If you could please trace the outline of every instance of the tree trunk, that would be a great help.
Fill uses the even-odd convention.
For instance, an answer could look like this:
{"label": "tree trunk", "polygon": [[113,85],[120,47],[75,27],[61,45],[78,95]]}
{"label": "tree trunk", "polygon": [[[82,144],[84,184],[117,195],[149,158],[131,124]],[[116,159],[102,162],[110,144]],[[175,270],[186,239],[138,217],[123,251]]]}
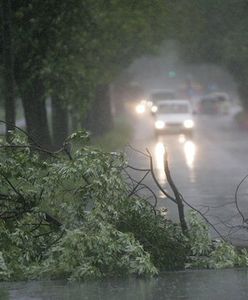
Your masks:
{"label": "tree trunk", "polygon": [[51,139],[49,131],[48,121],[47,117],[46,104],[44,93],[44,86],[40,80],[36,79],[30,85],[22,94],[22,99],[25,117],[27,129],[28,134],[41,146],[47,149],[51,149],[52,144],[51,143]]}
{"label": "tree trunk", "polygon": [[113,119],[111,109],[111,103],[110,99],[109,86],[107,85],[99,85],[96,90],[95,100],[92,104],[86,117],[85,124],[86,129],[90,131],[93,135],[99,136],[105,133],[113,128]]}
{"label": "tree trunk", "polygon": [[74,114],[72,111],[71,116],[71,128],[72,132],[76,132],[78,130],[79,126],[79,119],[77,115],[78,114]]}
{"label": "tree trunk", "polygon": [[4,87],[5,109],[5,121],[7,122],[6,127],[6,135],[8,138],[8,133],[10,130],[14,130],[15,121],[16,121],[15,107],[14,84],[13,61],[12,39],[11,30],[11,5],[10,0],[2,0],[2,23],[3,31],[2,29],[3,37],[3,71]]}
{"label": "tree trunk", "polygon": [[62,101],[60,100],[58,96],[53,96],[52,99],[52,122],[53,140],[53,144],[56,150],[62,147],[64,141],[68,135],[68,113],[66,105],[63,105]]}

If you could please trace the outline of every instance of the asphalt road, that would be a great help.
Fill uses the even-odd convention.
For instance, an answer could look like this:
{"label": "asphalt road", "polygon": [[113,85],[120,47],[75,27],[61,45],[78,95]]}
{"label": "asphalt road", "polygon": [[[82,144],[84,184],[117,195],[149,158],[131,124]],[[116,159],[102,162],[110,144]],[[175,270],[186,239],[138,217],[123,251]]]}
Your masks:
{"label": "asphalt road", "polygon": [[[134,136],[131,145],[139,151],[146,152],[146,147],[152,153],[155,167],[156,175],[160,183],[166,190],[172,194],[166,179],[163,168],[163,152],[167,151],[169,159],[170,170],[175,183],[185,200],[197,209],[201,211],[208,219],[224,236],[235,244],[248,245],[248,231],[243,219],[248,219],[248,180],[243,183],[238,191],[237,203],[242,215],[238,211],[235,202],[235,190],[240,182],[248,172],[248,132],[240,131],[233,120],[233,115],[223,116],[216,115],[212,116],[203,115],[199,115],[195,117],[196,125],[194,139],[188,140],[183,136],[177,135],[168,135],[157,138],[155,138],[153,126],[153,118],[148,114],[141,115],[133,115],[132,120],[134,127]],[[156,194],[158,198],[158,207],[165,207],[168,209],[167,216],[173,220],[177,220],[177,209],[175,205],[159,191],[151,176],[144,181]],[[149,160],[143,155],[129,148],[127,149],[129,164],[141,168],[149,168]],[[132,176],[139,180],[142,176],[142,172],[131,171]],[[148,190],[142,190],[141,193],[148,195]],[[214,238],[218,236],[214,231],[211,231]],[[186,213],[188,210],[187,204],[185,205]],[[153,199],[149,200],[154,203]]]}

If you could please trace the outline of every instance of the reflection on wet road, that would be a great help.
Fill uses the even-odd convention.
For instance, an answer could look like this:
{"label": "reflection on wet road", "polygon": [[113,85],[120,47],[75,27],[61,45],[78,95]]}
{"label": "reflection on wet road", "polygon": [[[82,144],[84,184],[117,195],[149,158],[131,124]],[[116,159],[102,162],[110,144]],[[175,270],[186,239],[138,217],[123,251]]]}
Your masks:
{"label": "reflection on wet road", "polygon": [[157,142],[155,146],[155,158],[156,164],[157,176],[161,184],[164,184],[166,179],[164,171],[164,159],[165,151],[165,146],[163,142]]}
{"label": "reflection on wet road", "polygon": [[[194,182],[195,179],[193,175],[194,164],[196,153],[196,145],[192,139],[188,139],[185,135],[182,134],[178,136],[178,144],[179,142],[178,148],[182,148],[184,153],[185,161],[186,164],[189,170],[189,174],[192,182]],[[166,151],[168,146],[168,149],[170,145],[166,146],[166,141],[164,141],[162,137],[159,137],[159,138],[155,145],[155,152],[154,150],[155,156],[156,166],[158,179],[159,179],[161,183],[165,183],[166,177],[165,179],[164,166],[164,156]]]}
{"label": "reflection on wet road", "polygon": [[[237,214],[237,210],[234,202],[234,196],[237,185],[248,171],[248,164],[246,164],[248,156],[248,133],[241,132],[237,129],[231,116],[197,116],[196,121],[196,130],[193,138],[189,139],[183,135],[166,135],[155,138],[152,116],[147,115],[135,122],[135,134],[132,145],[137,149],[143,151],[147,148],[152,152],[155,164],[155,172],[160,183],[166,190],[169,189],[164,172],[164,155],[167,151],[169,164],[172,176],[178,188],[186,200],[192,205],[203,212],[208,211],[206,215],[221,231],[238,244],[248,243],[248,233],[240,228],[243,219]],[[148,184],[156,191],[159,198],[159,205],[168,207],[169,211],[169,216],[173,219],[177,217],[176,209],[173,204],[167,199],[163,197],[150,177]],[[244,217],[248,219],[248,203],[247,192],[248,184],[243,183],[238,195],[238,203],[244,213]],[[149,167],[149,162],[143,157],[134,158],[132,155],[129,155],[130,164],[137,165],[140,167]]]}
{"label": "reflection on wet road", "polygon": [[187,165],[191,171],[194,167],[194,163],[196,151],[196,146],[194,142],[192,141],[186,141],[184,144],[184,152]]}

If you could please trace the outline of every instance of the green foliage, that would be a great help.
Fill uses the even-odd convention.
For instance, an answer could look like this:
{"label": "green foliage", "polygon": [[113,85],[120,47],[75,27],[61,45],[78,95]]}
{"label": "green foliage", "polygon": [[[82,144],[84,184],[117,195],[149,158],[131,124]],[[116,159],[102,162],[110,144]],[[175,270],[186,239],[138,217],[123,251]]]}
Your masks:
{"label": "green foliage", "polygon": [[[11,144],[3,143],[0,149],[1,154],[0,171],[1,190],[0,195],[3,199],[4,205],[1,212],[0,243],[0,249],[2,257],[1,269],[2,279],[36,278],[41,276],[56,278],[85,279],[135,274],[140,275],[154,275],[161,269],[172,269],[183,266],[185,258],[183,242],[183,237],[178,226],[170,223],[159,215],[156,216],[150,205],[144,200],[134,195],[129,195],[130,191],[129,186],[123,180],[122,173],[126,163],[123,154],[114,152],[109,153],[87,146],[88,135],[83,131],[70,136],[66,142],[72,144],[72,161],[63,152],[46,155],[27,146],[27,141],[24,135],[13,136]],[[129,223],[129,227],[124,226],[125,222]]]}
{"label": "green foliage", "polygon": [[183,269],[185,267],[218,268],[234,266],[248,266],[248,253],[244,250],[239,252],[230,245],[222,242],[215,244],[209,238],[207,226],[197,218],[196,214],[192,214],[189,222],[190,228],[187,236],[183,235],[180,226],[171,222],[159,211],[155,211],[151,204],[137,195],[123,178],[123,171],[126,166],[124,154],[114,152],[109,153],[87,146],[88,134],[82,131],[70,136],[66,142],[72,145],[71,160],[64,152],[44,153],[35,146],[28,146],[25,135],[14,135],[9,143],[3,141],[0,146],[0,182],[1,186],[0,197],[1,201],[0,228],[0,280],[17,280],[29,278],[65,278],[73,280],[81,280],[117,276],[138,275],[154,275],[163,270]]}
{"label": "green foliage", "polygon": [[65,276],[72,280],[84,279],[101,278],[107,276],[122,276],[131,274],[144,275],[146,274],[153,275],[157,273],[156,269],[151,263],[149,254],[144,251],[142,246],[136,241],[132,235],[123,233],[117,230],[108,223],[100,222],[97,225],[95,219],[76,229],[67,231],[64,236],[56,246],[52,248],[48,254],[48,258],[44,261],[41,268],[41,272],[47,274],[53,278],[60,278]]}
{"label": "green foliage", "polygon": [[2,252],[0,252],[0,280],[7,279],[5,278],[10,278],[9,270],[8,269],[6,265],[5,261],[3,257]]}
{"label": "green foliage", "polygon": [[189,219],[190,230],[189,231],[189,244],[191,248],[191,255],[188,259],[188,261],[186,264],[186,268],[211,268],[216,269],[220,268],[243,267],[248,267],[248,253],[246,249],[238,250],[232,245],[224,241],[219,240],[211,241],[209,233],[209,229],[205,222],[201,219],[199,217],[196,212],[192,212]]}
{"label": "green foliage", "polygon": [[185,261],[189,253],[189,249],[187,241],[181,230],[180,226],[169,221],[162,215],[158,211],[156,215],[152,212],[151,208],[143,199],[134,199],[134,203],[126,202],[124,207],[122,209],[121,217],[119,218],[118,227],[121,230],[125,232],[133,232],[135,237],[143,246],[146,251],[151,254],[151,259],[155,266],[160,270],[172,270],[184,268]]}
{"label": "green foliage", "polygon": [[[216,268],[224,268],[233,267],[237,265],[237,261],[239,256],[237,252],[233,246],[224,242],[220,242],[210,254],[209,261],[209,267]],[[245,266],[247,265],[242,265]]]}
{"label": "green foliage", "polygon": [[65,106],[70,103],[75,113],[85,114],[94,95],[96,86],[100,84],[108,84],[136,58],[154,50],[164,36],[166,26],[164,21],[167,15],[166,6],[162,0],[152,4],[149,0],[143,0],[138,2],[117,0],[109,1],[73,0],[69,2],[42,0],[36,0],[31,3],[27,2],[13,1],[12,7],[13,11],[13,29],[15,57],[18,67],[15,74],[18,87],[21,92],[31,93],[31,89],[34,79],[39,78],[45,86],[46,94],[52,96],[56,94]]}
{"label": "green foliage", "polygon": [[195,256],[199,256],[206,255],[208,254],[211,248],[212,242],[208,231],[208,227],[206,223],[199,219],[198,214],[197,216],[196,212],[192,211],[190,215],[189,222],[190,229],[189,232],[189,240],[191,247],[192,254]]}

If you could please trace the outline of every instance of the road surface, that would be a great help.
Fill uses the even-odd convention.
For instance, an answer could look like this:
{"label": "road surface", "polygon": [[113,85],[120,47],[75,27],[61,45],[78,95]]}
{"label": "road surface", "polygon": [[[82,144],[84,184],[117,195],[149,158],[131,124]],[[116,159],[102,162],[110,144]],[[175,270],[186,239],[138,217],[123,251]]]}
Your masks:
{"label": "road surface", "polygon": [[[142,115],[132,116],[134,127],[134,136],[131,145],[140,151],[145,152],[147,147],[153,155],[157,178],[163,187],[171,193],[167,183],[163,169],[163,152],[167,151],[169,158],[169,166],[175,183],[186,201],[199,210],[207,217],[226,238],[239,245],[248,245],[248,232],[244,225],[243,219],[248,218],[248,180],[243,183],[240,188],[238,194],[238,204],[243,216],[238,213],[235,201],[235,190],[240,182],[248,172],[248,133],[240,131],[237,127],[233,119],[233,115],[222,116],[216,115],[213,116],[201,115],[196,116],[196,128],[193,140],[187,140],[183,135],[168,135],[160,137],[156,139],[154,134],[152,117],[148,114]],[[160,192],[151,176],[146,179],[145,183],[151,187],[158,197],[158,207],[164,207],[168,208],[167,216],[173,220],[177,220],[177,210],[174,204]],[[149,168],[149,162],[147,158],[139,153],[127,148],[129,164],[140,168]],[[141,178],[141,173],[132,171],[132,175],[137,179]],[[213,237],[217,237],[213,230],[212,232]],[[186,211],[189,211],[186,205]]]}

